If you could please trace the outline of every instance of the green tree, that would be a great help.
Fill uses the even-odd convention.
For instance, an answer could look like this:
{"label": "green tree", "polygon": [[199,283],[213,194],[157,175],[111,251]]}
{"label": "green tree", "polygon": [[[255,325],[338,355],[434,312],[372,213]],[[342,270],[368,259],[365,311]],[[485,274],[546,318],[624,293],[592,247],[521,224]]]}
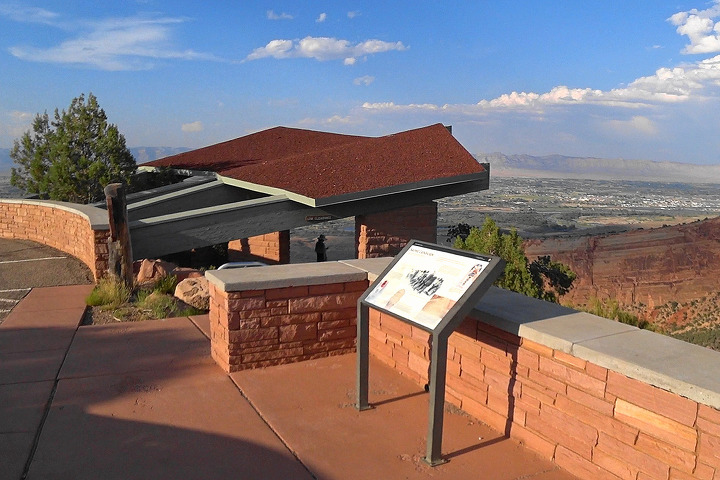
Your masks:
{"label": "green tree", "polygon": [[126,146],[125,139],[116,126],[108,123],[104,110],[100,108],[96,97],[91,92],[86,101],[84,94],[74,99],[67,111],[59,112],[56,108],[52,122],[47,113],[36,115],[31,131],[27,131],[21,138],[15,141],[10,155],[17,166],[11,173],[11,184],[29,193],[39,194],[43,198],[80,203],[89,203],[104,198],[103,189],[109,183],[120,182],[128,184],[136,168],[136,161]]}
{"label": "green tree", "polygon": [[550,256],[541,256],[529,264],[529,269],[535,283],[549,286],[552,290],[545,290],[543,294],[543,299],[557,303],[559,297],[566,294],[572,287],[573,282],[576,278],[576,274],[566,265],[560,262],[556,262],[551,260]]}
{"label": "green tree", "polygon": [[552,262],[549,257],[540,257],[535,261],[531,263],[525,255],[522,238],[518,235],[516,230],[512,229],[509,233],[502,233],[497,225],[490,217],[486,218],[481,228],[471,227],[465,236],[467,224],[461,224],[448,230],[451,234],[457,231],[454,246],[458,248],[501,257],[507,262],[504,272],[496,282],[497,286],[529,296],[554,302],[558,302],[558,297],[568,292],[577,276],[567,266],[559,262]]}

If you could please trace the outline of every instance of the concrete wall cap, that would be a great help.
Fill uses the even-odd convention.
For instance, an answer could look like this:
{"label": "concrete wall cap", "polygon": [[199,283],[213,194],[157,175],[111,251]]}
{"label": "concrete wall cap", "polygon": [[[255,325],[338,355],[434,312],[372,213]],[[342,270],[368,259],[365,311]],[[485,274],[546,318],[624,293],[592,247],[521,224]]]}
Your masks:
{"label": "concrete wall cap", "polygon": [[109,219],[107,210],[89,205],[77,204],[73,203],[48,200],[18,199],[0,199],[0,203],[5,203],[26,205],[30,205],[55,208],[79,215],[85,218],[89,223],[92,230],[109,230]]}
{"label": "concrete wall cap", "polygon": [[[709,349],[593,315],[498,288],[493,286],[475,307],[469,316],[518,336],[567,353],[629,377],[712,407],[720,409],[720,378],[715,374],[720,368],[720,353]],[[282,265],[206,272],[207,279],[222,290],[227,292],[358,281],[375,278],[390,264],[391,258],[370,259],[315,263]]]}
{"label": "concrete wall cap", "polygon": [[226,292],[280,288],[299,286],[362,281],[367,279],[367,272],[339,262],[321,262],[317,263],[291,264],[257,267],[207,271],[205,275],[212,284]]}
{"label": "concrete wall cap", "polygon": [[476,306],[471,317],[521,337],[570,354],[578,358],[698,402],[720,409],[720,378],[715,374],[720,368],[720,352],[688,343],[677,339],[557,305],[498,288],[493,286]]}
{"label": "concrete wall cap", "polygon": [[385,269],[392,261],[394,257],[379,257],[377,258],[344,260],[339,262],[365,272],[366,272],[368,281],[372,283]]}

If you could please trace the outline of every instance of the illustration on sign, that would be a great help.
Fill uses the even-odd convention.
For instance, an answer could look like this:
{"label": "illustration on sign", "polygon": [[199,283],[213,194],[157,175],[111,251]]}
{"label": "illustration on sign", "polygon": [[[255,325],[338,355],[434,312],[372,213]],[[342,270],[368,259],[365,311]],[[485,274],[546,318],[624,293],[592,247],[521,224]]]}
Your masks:
{"label": "illustration on sign", "polygon": [[369,293],[365,300],[368,303],[414,322],[429,329],[433,330],[472,284],[474,279],[489,265],[490,261],[463,256],[440,250],[427,248],[420,245],[413,245],[376,287]]}

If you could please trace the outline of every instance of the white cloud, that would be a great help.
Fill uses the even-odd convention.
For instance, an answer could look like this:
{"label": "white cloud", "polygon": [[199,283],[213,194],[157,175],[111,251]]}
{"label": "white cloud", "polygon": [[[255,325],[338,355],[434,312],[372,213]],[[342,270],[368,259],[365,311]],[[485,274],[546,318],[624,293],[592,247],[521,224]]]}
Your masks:
{"label": "white cloud", "polygon": [[70,31],[79,31],[76,36],[48,48],[41,48],[30,46],[13,46],[8,49],[12,55],[22,60],[49,63],[70,64],[111,71],[149,69],[154,66],[154,60],[167,59],[223,61],[213,55],[188,49],[184,50],[176,49],[171,42],[171,26],[185,22],[187,19],[170,17],[136,17],[112,18],[96,21],[79,20],[71,22],[61,22],[59,14],[39,9],[29,9],[10,11],[6,7],[0,13],[18,21],[49,24]]}
{"label": "white cloud", "polygon": [[358,11],[348,11],[347,13],[347,17],[351,19],[361,15],[362,14]]}
{"label": "white cloud", "polygon": [[29,112],[15,111],[8,112],[5,112],[0,118],[0,137],[8,136],[11,139],[16,139],[32,128],[32,123],[35,115]]}
{"label": "white cloud", "polygon": [[[668,68],[660,68],[653,75],[637,78],[624,87],[607,90],[588,88],[571,88],[561,85],[543,93],[514,91],[492,99],[483,99],[474,104],[397,104],[393,102],[365,102],[361,107],[367,112],[445,112],[474,117],[483,116],[492,111],[523,111],[541,114],[548,108],[584,105],[597,105],[630,108],[644,108],[665,104],[677,104],[694,98],[701,100],[715,94],[720,86],[720,54],[694,63]],[[675,14],[667,20],[678,26],[678,33],[689,36],[691,43],[686,49],[687,53],[720,52],[720,22],[714,23],[711,19],[720,16],[720,0],[714,0],[712,7],[704,11],[693,10]],[[654,128],[645,118],[637,116],[628,125],[639,131],[650,132]],[[371,46],[367,44],[366,49],[371,50]]]}
{"label": "white cloud", "polygon": [[354,115],[343,116],[337,115],[330,116],[332,117],[321,119],[308,117],[297,122],[298,126],[306,128],[320,128],[332,126],[338,127],[352,125],[361,125],[366,121],[362,118]]}
{"label": "white cloud", "polygon": [[58,26],[59,14],[47,10],[42,8],[34,7],[23,7],[15,5],[0,5],[0,16],[4,16],[18,22],[29,23],[37,23]]}
{"label": "white cloud", "polygon": [[8,114],[14,122],[19,123],[30,123],[33,118],[34,117],[32,113],[19,111],[13,111]]}
{"label": "white cloud", "polygon": [[267,13],[267,18],[270,20],[292,20],[294,17],[291,15],[284,12],[279,14],[276,13],[272,10],[268,10]]}
{"label": "white cloud", "polygon": [[181,128],[182,132],[188,133],[195,132],[199,132],[204,130],[204,126],[202,122],[200,121],[196,121],[190,123],[182,124]]}
{"label": "white cloud", "polygon": [[325,20],[327,19],[327,14],[323,12],[323,13],[320,14],[316,20],[317,23],[321,23],[326,21]]}
{"label": "white cloud", "polygon": [[720,51],[720,22],[714,22],[713,18],[720,16],[720,0],[714,0],[714,5],[708,9],[700,11],[695,9],[685,12],[679,12],[671,16],[668,21],[677,27],[676,31],[682,35],[686,35],[691,43],[684,48],[683,53],[692,54],[715,53]]}
{"label": "white cloud", "polygon": [[375,77],[367,75],[365,75],[354,79],[353,83],[356,85],[363,85],[367,86],[374,82],[375,78]]}
{"label": "white cloud", "polygon": [[638,132],[650,136],[656,135],[658,131],[657,127],[653,121],[646,117],[637,115],[628,120],[612,120],[606,123],[608,126],[617,133],[627,135],[631,135],[636,132]]}
{"label": "white cloud", "polygon": [[672,104],[686,101],[695,96],[700,97],[704,89],[711,86],[720,87],[720,55],[681,67],[658,69],[654,75],[638,78],[625,87],[605,91],[588,88],[570,88],[566,86],[558,86],[545,93],[525,92],[513,92],[488,100],[484,99],[475,104],[448,104],[444,105],[426,104],[415,104],[399,105],[392,102],[364,103],[363,108],[368,111],[380,112],[431,111],[443,111],[472,116],[485,114],[490,111],[526,111],[541,112],[547,108],[562,106],[587,105],[598,105],[629,108],[647,107],[660,104]]}
{"label": "white cloud", "polygon": [[389,42],[373,39],[353,45],[347,40],[328,37],[313,37],[309,36],[299,40],[285,40],[279,39],[270,41],[265,47],[256,48],[245,60],[255,60],[268,57],[279,59],[294,58],[313,58],[319,61],[343,60],[346,65],[353,65],[358,57],[395,50],[402,51],[408,48],[401,42]]}

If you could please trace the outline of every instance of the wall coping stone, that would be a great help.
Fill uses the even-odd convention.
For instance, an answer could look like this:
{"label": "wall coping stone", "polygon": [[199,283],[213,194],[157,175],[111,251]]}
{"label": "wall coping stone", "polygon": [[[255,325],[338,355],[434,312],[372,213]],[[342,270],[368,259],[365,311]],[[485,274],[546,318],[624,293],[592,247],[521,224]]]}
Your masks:
{"label": "wall coping stone", "polygon": [[370,283],[374,282],[377,278],[393,260],[393,257],[378,257],[376,258],[345,260],[339,262],[361,270],[367,273],[367,278]]}
{"label": "wall coping stone", "polygon": [[[492,286],[470,313],[470,317],[520,337],[569,354],[632,378],[720,410],[720,352],[695,345],[663,335],[498,288]],[[208,280],[225,292],[335,283],[365,280],[374,281],[393,258],[373,258],[369,259],[221,270],[205,272]]]}
{"label": "wall coping stone", "polygon": [[252,290],[260,290],[298,286],[363,281],[368,279],[367,271],[340,262],[332,261],[330,262],[274,265],[270,266],[206,271],[205,275],[208,280],[222,291],[229,292]]}
{"label": "wall coping stone", "polygon": [[720,352],[635,327],[498,288],[493,286],[478,303],[470,315],[474,318],[524,338],[567,353],[632,378],[715,408],[720,410],[720,377],[716,374],[720,367]]}
{"label": "wall coping stone", "polygon": [[89,205],[71,203],[48,200],[20,199],[0,199],[0,203],[20,204],[56,208],[67,211],[71,213],[80,215],[88,221],[92,230],[109,230],[109,219],[107,210]]}

